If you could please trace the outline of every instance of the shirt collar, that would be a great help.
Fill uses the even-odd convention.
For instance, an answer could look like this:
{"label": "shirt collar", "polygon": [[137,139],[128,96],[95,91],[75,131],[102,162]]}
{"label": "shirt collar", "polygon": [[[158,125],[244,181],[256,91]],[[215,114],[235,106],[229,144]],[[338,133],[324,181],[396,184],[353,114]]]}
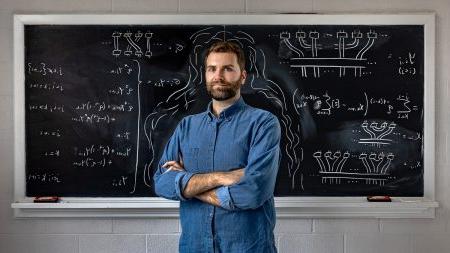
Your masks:
{"label": "shirt collar", "polygon": [[[227,120],[227,121],[231,120],[231,119],[240,109],[246,105],[241,95],[240,97],[235,103],[223,110],[220,114],[218,118],[220,119],[222,118]],[[207,112],[210,118],[210,120],[213,120],[215,117],[213,113],[212,112],[212,101],[208,103]]]}

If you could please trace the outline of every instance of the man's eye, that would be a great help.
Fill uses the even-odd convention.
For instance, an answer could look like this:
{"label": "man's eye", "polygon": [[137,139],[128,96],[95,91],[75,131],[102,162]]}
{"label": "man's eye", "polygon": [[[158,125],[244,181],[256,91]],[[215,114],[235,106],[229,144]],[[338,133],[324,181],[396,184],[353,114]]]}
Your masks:
{"label": "man's eye", "polygon": [[230,67],[225,68],[226,71],[233,71],[234,69]]}

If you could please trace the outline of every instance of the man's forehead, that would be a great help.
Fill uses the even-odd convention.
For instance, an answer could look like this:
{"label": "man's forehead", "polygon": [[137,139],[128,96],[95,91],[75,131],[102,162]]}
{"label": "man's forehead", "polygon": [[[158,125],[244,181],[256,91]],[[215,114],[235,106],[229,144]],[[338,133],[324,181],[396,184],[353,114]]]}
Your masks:
{"label": "man's forehead", "polygon": [[228,52],[213,52],[209,54],[206,60],[207,66],[214,65],[238,65],[237,58],[236,54]]}

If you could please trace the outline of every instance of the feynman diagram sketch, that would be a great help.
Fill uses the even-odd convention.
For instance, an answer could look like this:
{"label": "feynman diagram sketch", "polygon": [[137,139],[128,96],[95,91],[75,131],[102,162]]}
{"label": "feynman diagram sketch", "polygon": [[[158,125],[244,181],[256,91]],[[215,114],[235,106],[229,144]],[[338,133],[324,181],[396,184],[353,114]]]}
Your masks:
{"label": "feynman diagram sketch", "polygon": [[[85,59],[81,66],[45,55],[29,56],[26,63],[27,113],[31,123],[42,117],[52,118],[49,123],[30,129],[28,135],[39,140],[27,150],[31,159],[26,180],[30,185],[56,187],[76,179],[59,168],[67,166],[67,171],[93,173],[88,180],[95,187],[95,177],[110,191],[120,196],[147,196],[152,187],[152,177],[165,143],[180,119],[186,115],[201,112],[209,99],[204,91],[204,51],[214,42],[224,40],[237,42],[246,52],[248,78],[241,92],[247,103],[270,111],[278,117],[282,130],[282,156],[276,190],[282,195],[357,195],[366,192],[394,191],[423,178],[422,142],[423,138],[423,31],[420,27],[319,25],[315,26],[240,26],[100,26],[97,30],[82,26],[74,31],[62,25],[60,36],[79,38],[84,33],[95,34],[102,39],[84,47],[68,43],[60,51],[80,50]],[[46,162],[37,167],[33,161],[44,157]],[[78,80],[88,80],[84,86],[73,84]],[[96,47],[95,57],[85,56],[91,54],[90,47]],[[408,43],[399,42],[406,35],[411,37]],[[54,34],[46,28],[34,32]],[[417,194],[418,189],[413,187],[406,194]],[[61,148],[62,139],[67,143],[69,148]],[[61,160],[70,161],[63,166]]]}

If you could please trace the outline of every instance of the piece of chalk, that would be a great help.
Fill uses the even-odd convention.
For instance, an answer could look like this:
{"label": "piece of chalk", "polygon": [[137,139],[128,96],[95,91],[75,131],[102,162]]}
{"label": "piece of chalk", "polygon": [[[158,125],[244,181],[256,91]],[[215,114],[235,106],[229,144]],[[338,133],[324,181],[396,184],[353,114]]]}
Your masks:
{"label": "piece of chalk", "polygon": [[43,196],[41,197],[35,197],[33,201],[35,203],[55,203],[59,201],[60,200],[59,197],[55,196]]}
{"label": "piece of chalk", "polygon": [[165,171],[162,173],[164,174],[174,169],[170,168]]}
{"label": "piece of chalk", "polygon": [[390,202],[392,201],[390,197],[388,196],[368,196],[367,199],[369,202]]}

